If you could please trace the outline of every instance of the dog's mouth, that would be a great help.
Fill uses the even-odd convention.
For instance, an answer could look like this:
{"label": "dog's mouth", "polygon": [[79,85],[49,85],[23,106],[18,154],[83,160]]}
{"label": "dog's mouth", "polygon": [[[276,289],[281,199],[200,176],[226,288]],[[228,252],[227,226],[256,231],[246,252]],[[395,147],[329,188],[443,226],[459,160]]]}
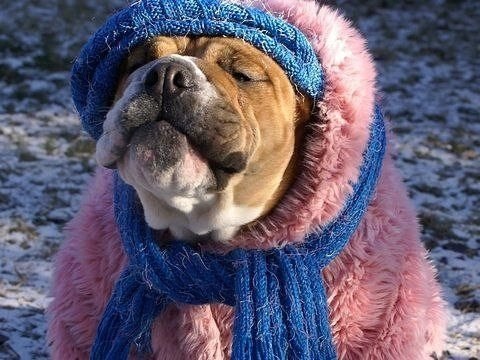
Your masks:
{"label": "dog's mouth", "polygon": [[102,136],[97,143],[96,158],[100,165],[111,168],[123,166],[123,172],[129,171],[131,166],[140,167],[142,172],[157,176],[162,173],[172,172],[176,168],[176,176],[195,177],[204,176],[203,186],[207,186],[209,190],[220,191],[225,188],[232,177],[245,169],[248,155],[241,145],[242,128],[238,113],[222,99],[218,97],[212,85],[196,72],[183,63],[178,71],[177,63],[171,70],[171,62],[157,62],[132,75],[131,82],[113,108],[108,112]]}

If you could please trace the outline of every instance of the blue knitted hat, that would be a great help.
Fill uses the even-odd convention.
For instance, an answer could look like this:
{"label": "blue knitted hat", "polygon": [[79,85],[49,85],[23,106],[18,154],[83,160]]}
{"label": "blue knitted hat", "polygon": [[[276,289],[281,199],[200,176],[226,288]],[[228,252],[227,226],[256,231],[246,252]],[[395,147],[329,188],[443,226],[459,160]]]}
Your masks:
{"label": "blue knitted hat", "polygon": [[298,89],[316,99],[321,95],[323,88],[323,72],[315,53],[305,35],[292,25],[264,11],[218,0],[146,0],[138,1],[114,15],[94,34],[82,50],[73,67],[71,81],[73,101],[81,117],[84,129],[96,140],[100,137],[105,116],[113,100],[119,74],[118,70],[122,61],[132,48],[152,37],[160,35],[173,36],[199,35],[208,36],[224,36],[242,39],[269,55],[280,65]]}

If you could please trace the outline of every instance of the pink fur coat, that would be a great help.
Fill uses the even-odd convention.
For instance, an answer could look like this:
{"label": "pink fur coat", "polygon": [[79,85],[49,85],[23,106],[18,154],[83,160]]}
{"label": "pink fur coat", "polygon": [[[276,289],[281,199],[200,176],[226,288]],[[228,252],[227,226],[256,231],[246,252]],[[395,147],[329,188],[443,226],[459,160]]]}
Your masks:
{"label": "pink fur coat", "polygon": [[[432,352],[441,353],[445,324],[444,308],[434,270],[420,241],[417,221],[400,177],[387,153],[376,194],[355,234],[345,249],[323,272],[328,295],[331,327],[339,359],[428,359]],[[294,185],[274,210],[254,226],[236,236],[233,242],[236,246],[265,248],[300,241],[312,229],[329,221],[338,213],[351,189],[350,183],[357,178],[375,102],[375,70],[362,38],[339,14],[312,1],[298,0],[293,7],[292,0],[269,0],[255,4],[282,16],[303,31],[310,40],[321,61],[326,77],[325,97],[317,104],[321,117],[311,120],[309,135],[305,140],[305,151],[302,169]],[[56,258],[52,294],[54,298],[48,309],[49,324],[48,339],[53,359],[87,359],[99,321],[116,280],[126,261],[113,215],[112,172],[100,168],[93,178],[78,215],[68,224],[67,237]],[[152,343],[155,359],[169,360],[192,359],[230,359],[232,308],[225,305],[212,304],[200,306],[175,305],[169,307],[156,321],[153,328]]]}

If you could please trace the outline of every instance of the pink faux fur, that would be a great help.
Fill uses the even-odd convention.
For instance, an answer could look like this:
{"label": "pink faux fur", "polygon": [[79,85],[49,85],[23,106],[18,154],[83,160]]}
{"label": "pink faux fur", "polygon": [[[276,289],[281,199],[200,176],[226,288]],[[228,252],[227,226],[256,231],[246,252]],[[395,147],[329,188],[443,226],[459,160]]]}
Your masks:
{"label": "pink faux fur", "polygon": [[[400,178],[387,153],[376,195],[354,236],[343,252],[323,272],[328,294],[331,325],[339,359],[427,359],[432,352],[441,353],[445,326],[445,313],[434,271],[419,240],[417,221]],[[319,5],[312,1],[269,0],[255,5],[278,14],[301,29],[309,38],[320,58],[326,74],[327,87],[323,100],[317,104],[321,116],[311,121],[309,134],[306,140],[303,166],[296,182],[272,213],[253,226],[243,231],[233,240],[236,246],[266,248],[299,241],[312,229],[329,221],[338,213],[351,189],[350,183],[357,178],[375,101],[375,70],[362,38],[342,17],[328,7]],[[54,299],[48,310],[49,320],[48,336],[53,359],[87,359],[97,325],[116,279],[124,265],[125,259],[113,217],[111,171],[98,169],[78,215],[68,226],[67,239],[56,258],[53,294]],[[229,306],[215,304],[200,306],[171,306],[154,323],[152,343],[156,359],[226,359],[230,357],[232,310]]]}

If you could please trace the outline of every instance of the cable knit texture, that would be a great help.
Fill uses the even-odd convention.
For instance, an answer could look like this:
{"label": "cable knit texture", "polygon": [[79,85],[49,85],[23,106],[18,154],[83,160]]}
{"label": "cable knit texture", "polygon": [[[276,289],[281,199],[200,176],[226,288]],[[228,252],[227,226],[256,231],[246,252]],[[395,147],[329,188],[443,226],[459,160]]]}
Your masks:
{"label": "cable knit texture", "polygon": [[[326,289],[331,332],[338,357],[344,359],[370,358],[375,359],[426,359],[430,353],[441,349],[444,325],[443,305],[432,267],[426,259],[426,253],[419,240],[414,212],[409,205],[405,190],[387,154],[375,196],[344,251],[322,271]],[[317,102],[320,115],[310,121],[301,171],[295,183],[271,214],[252,227],[244,229],[232,242],[238,246],[262,249],[282,246],[286,249],[301,249],[303,245],[292,247],[287,246],[302,242],[315,230],[326,226],[338,217],[352,193],[352,185],[357,183],[374,111],[374,69],[361,37],[336,13],[313,2],[272,0],[252,5],[278,16],[297,27],[305,34],[322,64],[325,84],[321,98]],[[54,299],[49,309],[49,337],[54,358],[88,358],[97,327],[121,270],[126,266],[126,257],[114,218],[112,172],[99,169],[79,213],[69,226],[68,237],[57,258],[53,293]],[[222,359],[237,355],[234,344],[238,312],[228,305],[202,305],[170,304],[159,314],[152,327],[152,355],[158,359]],[[293,353],[303,359],[304,348]],[[226,303],[231,305],[235,302],[225,295]],[[248,328],[263,327],[262,322]],[[263,339],[255,339],[260,345]]]}

